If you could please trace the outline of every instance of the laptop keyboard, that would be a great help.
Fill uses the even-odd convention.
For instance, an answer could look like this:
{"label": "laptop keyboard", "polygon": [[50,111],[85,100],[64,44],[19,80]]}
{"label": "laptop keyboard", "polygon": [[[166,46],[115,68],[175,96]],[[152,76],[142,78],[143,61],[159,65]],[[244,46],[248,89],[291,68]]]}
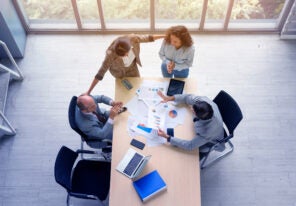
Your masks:
{"label": "laptop keyboard", "polygon": [[143,158],[140,154],[136,153],[134,155],[126,167],[123,172],[129,176],[132,175],[132,174],[134,171],[136,167],[142,159]]}

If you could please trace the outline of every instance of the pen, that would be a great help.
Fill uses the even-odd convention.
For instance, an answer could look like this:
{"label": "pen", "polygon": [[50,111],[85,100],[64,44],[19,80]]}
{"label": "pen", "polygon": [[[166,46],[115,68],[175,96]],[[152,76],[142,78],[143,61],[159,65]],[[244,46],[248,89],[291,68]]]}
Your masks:
{"label": "pen", "polygon": [[154,105],[155,107],[159,105],[159,104],[163,102],[161,101]]}

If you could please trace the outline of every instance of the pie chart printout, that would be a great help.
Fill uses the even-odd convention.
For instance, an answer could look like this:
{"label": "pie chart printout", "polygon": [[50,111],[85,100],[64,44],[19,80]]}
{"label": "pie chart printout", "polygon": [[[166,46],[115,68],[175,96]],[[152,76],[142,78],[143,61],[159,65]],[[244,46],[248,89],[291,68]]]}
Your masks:
{"label": "pie chart printout", "polygon": [[169,111],[169,117],[174,118],[178,117],[176,116],[178,115],[176,110],[173,110]]}

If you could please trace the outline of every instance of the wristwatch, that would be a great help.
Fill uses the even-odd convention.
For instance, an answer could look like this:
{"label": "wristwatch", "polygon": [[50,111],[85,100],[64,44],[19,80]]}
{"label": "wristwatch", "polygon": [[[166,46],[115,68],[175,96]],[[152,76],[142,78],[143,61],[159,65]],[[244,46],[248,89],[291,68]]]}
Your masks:
{"label": "wristwatch", "polygon": [[167,142],[170,142],[172,136],[174,136],[174,129],[172,128],[167,128],[167,134],[170,136],[167,138]]}

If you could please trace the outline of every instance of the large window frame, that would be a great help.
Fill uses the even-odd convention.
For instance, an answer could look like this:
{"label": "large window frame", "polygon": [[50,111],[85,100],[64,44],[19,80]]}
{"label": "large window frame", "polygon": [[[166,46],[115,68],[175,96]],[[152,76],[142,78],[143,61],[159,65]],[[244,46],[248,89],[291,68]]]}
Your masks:
{"label": "large window frame", "polygon": [[[156,33],[165,31],[169,26],[164,23],[160,27],[156,27],[157,23],[157,20],[155,16],[156,0],[148,0],[150,5],[149,23],[149,27],[145,28],[109,28],[106,24],[102,2],[102,0],[97,0],[99,20],[95,23],[99,24],[94,28],[83,25],[81,16],[79,12],[79,8],[77,4],[77,0],[71,0],[71,3],[75,19],[73,21],[73,26],[68,26],[58,23],[61,25],[56,28],[38,26],[38,23],[33,23],[28,19],[25,11],[22,7],[20,0],[12,0],[23,25],[27,33],[96,33],[105,34],[128,33],[132,31],[141,33],[142,32]],[[263,21],[259,19],[258,20],[248,21],[248,26],[242,27],[238,26],[242,24],[246,25],[244,21],[240,21],[236,22],[236,26],[231,23],[231,14],[235,0],[229,0],[225,17],[221,22],[222,26],[220,27],[215,27],[211,28],[206,26],[206,18],[209,0],[203,0],[203,6],[199,22],[189,22],[194,26],[187,28],[194,33],[280,33],[292,7],[294,0],[286,0],[284,6],[278,19],[272,22]],[[48,23],[54,25],[56,22],[48,20]]]}

